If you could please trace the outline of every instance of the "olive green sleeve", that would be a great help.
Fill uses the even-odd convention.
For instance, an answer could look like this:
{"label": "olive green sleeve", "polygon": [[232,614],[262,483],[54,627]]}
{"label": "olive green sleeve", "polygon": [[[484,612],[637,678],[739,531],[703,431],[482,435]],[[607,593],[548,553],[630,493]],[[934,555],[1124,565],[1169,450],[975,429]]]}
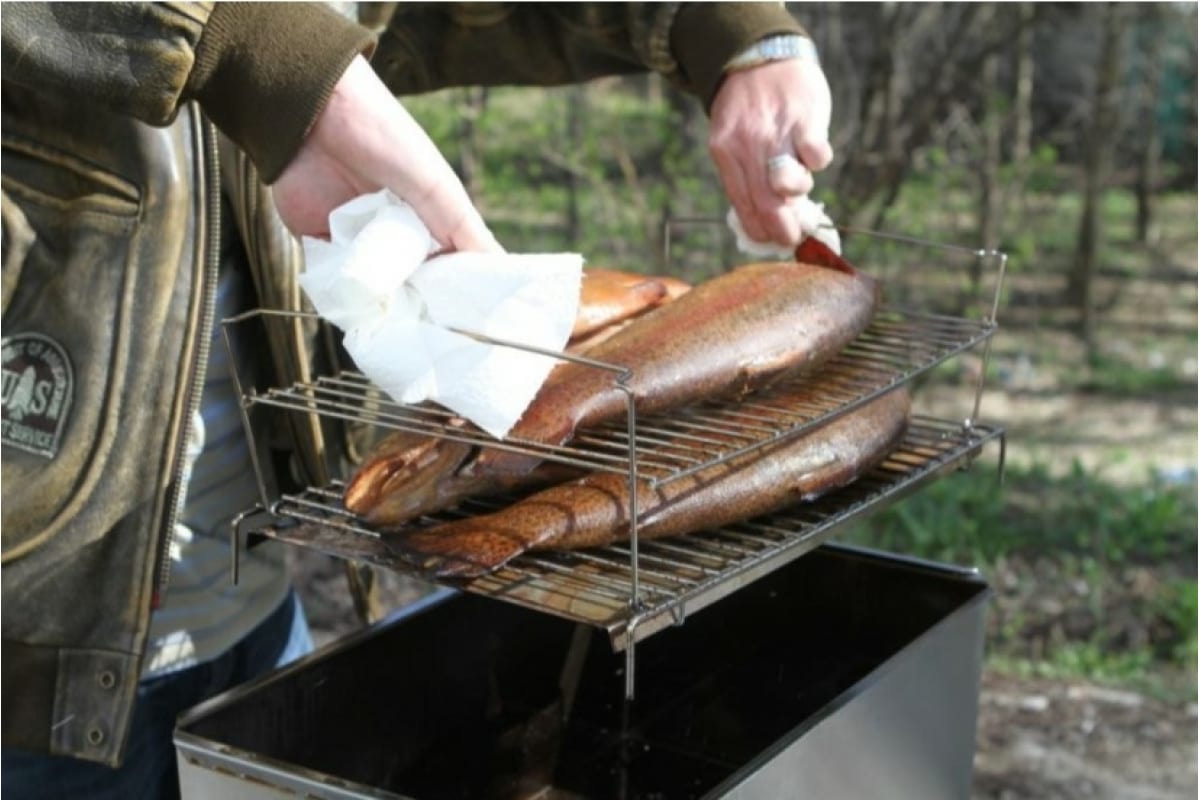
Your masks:
{"label": "olive green sleeve", "polygon": [[752,44],[770,35],[793,33],[807,36],[806,30],[778,3],[691,3],[680,9],[671,31],[671,47],[677,59],[687,73],[687,80],[706,108],[710,105],[723,77],[723,68],[731,59]]}
{"label": "olive green sleeve", "polygon": [[373,65],[392,91],[402,95],[464,85],[560,85],[601,76],[654,70],[700,98],[707,107],[721,80],[723,64],[750,45],[769,34],[805,32],[780,3],[400,3],[382,34]]}
{"label": "olive green sleeve", "polygon": [[336,83],[355,56],[372,52],[375,40],[368,31],[321,4],[289,3],[221,2],[216,5],[195,51],[195,61],[184,94],[196,98],[216,125],[243,148],[259,170],[264,182],[271,183],[293,157],[326,102]]}

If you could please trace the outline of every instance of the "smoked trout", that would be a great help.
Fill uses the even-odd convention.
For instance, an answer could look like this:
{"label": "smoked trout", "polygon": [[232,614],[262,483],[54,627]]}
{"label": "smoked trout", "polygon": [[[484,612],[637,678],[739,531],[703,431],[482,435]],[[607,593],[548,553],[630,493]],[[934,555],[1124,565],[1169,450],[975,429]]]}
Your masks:
{"label": "smoked trout", "polygon": [[689,284],[674,278],[647,275],[604,268],[589,267],[584,270],[580,294],[580,304],[570,336],[571,343],[640,314],[680,295],[691,288]]}
{"label": "smoked trout", "polygon": [[[770,384],[774,380],[817,367],[842,350],[868,326],[878,305],[878,288],[874,280],[839,259],[842,269],[797,262],[756,263],[739,267],[695,287],[677,299],[646,314],[587,352],[590,359],[630,368],[629,386],[639,413],[656,413],[713,397],[737,397]],[[556,366],[507,438],[552,446],[566,444],[578,429],[622,418],[627,410],[625,393],[615,384],[612,374],[580,363],[568,362]],[[475,473],[508,474],[526,472],[539,462],[536,457],[490,448],[462,468]]]}
{"label": "smoked trout", "polygon": [[[911,402],[905,387],[900,387],[799,437],[783,440],[652,488],[646,480],[638,480],[638,539],[654,539],[718,527],[770,513],[812,499],[849,483],[882,461],[899,444],[907,429]],[[629,538],[629,488],[627,475],[595,472],[583,478],[542,490],[497,512],[449,522],[428,529],[386,535],[388,549],[415,567],[439,577],[472,578],[491,572],[525,551],[598,547]],[[812,387],[796,390],[800,396],[773,398],[782,407],[812,397]]]}
{"label": "smoked trout", "polygon": [[[655,413],[713,397],[734,397],[768,385],[772,380],[815,369],[840,351],[869,324],[878,302],[878,289],[874,281],[810,238],[797,254],[805,261],[751,264],[723,274],[634,319],[587,351],[588,358],[631,368],[630,386],[639,413]],[[503,490],[522,483],[544,461],[533,456],[439,440],[420,441],[410,436],[393,436],[382,442],[349,482],[343,498],[347,509],[377,526],[397,526],[420,514],[444,508],[472,494]],[[569,442],[577,429],[624,417],[627,402],[611,373],[569,361],[556,367],[508,438],[556,446]]]}
{"label": "smoked trout", "polygon": [[[511,491],[518,486],[532,488],[577,477],[581,471],[554,464],[541,465],[532,474],[515,481],[456,474],[459,467],[475,449],[471,445],[414,432],[395,431],[376,442],[357,470],[345,492],[344,505],[377,527],[396,526],[424,514],[445,509],[470,496]],[[589,267],[584,270],[579,308],[567,351],[581,356],[600,341],[609,338],[639,315],[675,299],[692,289],[690,283],[670,276],[648,276],[614,269]],[[447,424],[452,428],[464,429],[471,426],[465,419],[454,417]]]}

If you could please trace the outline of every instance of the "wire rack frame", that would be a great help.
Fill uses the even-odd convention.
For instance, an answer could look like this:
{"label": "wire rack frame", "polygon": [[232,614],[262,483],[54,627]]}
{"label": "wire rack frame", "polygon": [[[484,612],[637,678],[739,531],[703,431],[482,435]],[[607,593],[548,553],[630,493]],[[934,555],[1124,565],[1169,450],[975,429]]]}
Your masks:
{"label": "wire rack frame", "polygon": [[[656,487],[785,438],[800,435],[932,369],[961,352],[971,349],[995,333],[995,326],[950,318],[884,309],[864,333],[821,369],[820,378],[824,393],[799,406],[781,407],[772,396],[812,381],[814,376],[800,376],[779,384],[772,393],[760,392],[733,404],[720,401],[701,402],[670,414],[636,415],[634,426],[612,423],[584,431],[567,446],[553,446],[519,439],[497,440],[460,422],[453,413],[433,405],[408,406],[383,398],[361,372],[343,372],[306,383],[243,394],[248,404],[322,416],[533,456],[583,469],[624,474],[631,458],[637,462],[640,477]],[[227,321],[231,325],[257,315],[312,317],[303,313],[258,310]],[[616,385],[623,386],[628,373],[620,368],[587,361],[613,372]]]}
{"label": "wire rack frame", "polygon": [[[982,274],[990,264],[995,271],[994,288],[988,311],[979,320],[983,325],[994,328],[997,324],[998,315],[1007,268],[1008,256],[1004,251],[991,248],[975,248],[904,235],[851,226],[825,223],[820,228],[837,232],[840,236],[853,235],[884,242],[890,242],[919,249],[970,257],[975,260],[978,273]],[[674,231],[679,227],[699,226],[718,230],[725,238],[732,235],[723,218],[708,216],[691,217],[678,217],[664,221],[662,238],[663,246],[662,257],[664,265],[672,265],[672,250],[675,242]],[[979,416],[988,365],[990,360],[991,344],[990,340],[985,346],[981,358],[981,367],[976,384],[971,414],[964,421],[964,425],[970,427]]]}
{"label": "wire rack frame", "polygon": [[[525,553],[490,575],[454,585],[464,591],[494,597],[584,624],[606,628],[615,651],[624,650],[755,580],[806,553],[853,522],[861,521],[951,470],[964,469],[990,441],[1000,441],[999,471],[1003,469],[1005,442],[1003,428],[979,425],[967,431],[957,423],[920,415],[914,419],[902,443],[881,464],[851,484],[820,499],[746,521],[688,535],[644,542],[640,558],[643,603],[635,607],[629,601],[633,578],[628,542],[575,551]],[[255,529],[274,539],[398,571],[411,570],[403,556],[389,545],[389,535],[366,527],[341,505],[341,483],[282,497],[269,511],[273,523]],[[422,521],[429,525],[503,509],[511,498],[476,499]]]}
{"label": "wire rack frame", "polygon": [[[697,442],[714,427],[713,413],[754,417],[755,400],[732,411],[728,406],[704,404],[667,417],[649,418],[643,433],[627,382],[632,372],[626,367],[564,353],[552,352],[467,331],[457,332],[482,342],[519,349],[611,372],[615,386],[625,393],[627,413],[624,431],[611,425],[586,433],[566,448],[513,440],[499,441],[456,425],[447,411],[395,404],[380,395],[360,373],[343,373],[307,384],[273,388],[262,394],[247,386],[234,369],[245,432],[252,442],[255,437],[248,409],[259,405],[369,424],[534,455],[539,458],[597,470],[626,472],[630,496],[628,558],[629,580],[625,600],[635,619],[629,630],[643,629],[648,607],[643,597],[636,488],[640,469],[651,483],[673,480],[716,465],[782,439],[797,436],[858,407],[982,342],[983,360],[971,415],[961,423],[964,437],[974,438],[1007,257],[998,251],[974,250],[872,231],[853,232],[918,246],[969,253],[983,261],[994,260],[999,269],[990,314],[978,321],[885,307],[862,336],[829,364],[821,377],[831,376],[838,388],[810,408],[798,409],[793,424],[767,426],[738,446],[718,448],[699,457],[690,445],[683,460],[656,444],[678,441],[681,426],[695,425]],[[233,353],[229,328],[258,315],[311,319],[314,315],[296,312],[260,309],[223,321],[226,346]],[[263,506],[278,516],[287,508],[270,498],[256,452],[251,448]],[[627,658],[627,695],[632,698],[635,636],[631,633],[623,639]],[[670,262],[670,224],[693,222],[711,224],[713,220],[676,220],[669,222],[663,244]],[[234,532],[235,576],[239,530]]]}

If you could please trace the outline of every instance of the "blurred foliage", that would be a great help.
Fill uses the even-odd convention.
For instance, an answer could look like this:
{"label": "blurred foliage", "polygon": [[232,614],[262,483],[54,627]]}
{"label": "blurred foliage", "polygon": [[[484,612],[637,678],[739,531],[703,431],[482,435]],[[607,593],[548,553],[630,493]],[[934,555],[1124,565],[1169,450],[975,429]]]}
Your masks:
{"label": "blurred foliage", "polygon": [[1196,381],[1182,376],[1175,366],[1148,366],[1140,362],[1134,363],[1102,354],[1092,358],[1075,383],[1079,390],[1116,396],[1136,397],[1155,396],[1184,392],[1195,393]]}
{"label": "blurred foliage", "polygon": [[1142,484],[1132,486],[1105,480],[1101,471],[1087,470],[1076,460],[1067,476],[1056,476],[1047,466],[1007,467],[1002,483],[991,470],[976,468],[937,481],[915,495],[873,517],[867,525],[851,532],[850,540],[895,552],[904,552],[939,561],[987,566],[1014,554],[1052,553],[1107,562],[1143,563],[1196,555],[1197,506],[1195,484],[1181,485],[1151,474]]}
{"label": "blurred foliage", "polygon": [[[1148,689],[1163,688],[1152,673],[1161,666],[1195,678],[1197,651],[1197,494],[1194,474],[1179,482],[1152,475],[1134,485],[1112,482],[1076,462],[1068,474],[1055,477],[1047,467],[1007,468],[1002,484],[992,470],[977,467],[940,480],[847,531],[842,541],[942,562],[974,566],[993,578],[1012,578],[1015,587],[1000,587],[995,602],[1000,623],[989,635],[989,657],[995,666],[1022,674],[1126,683]],[[1168,578],[1145,578],[1149,567]],[[1039,649],[1030,645],[1044,638]]]}

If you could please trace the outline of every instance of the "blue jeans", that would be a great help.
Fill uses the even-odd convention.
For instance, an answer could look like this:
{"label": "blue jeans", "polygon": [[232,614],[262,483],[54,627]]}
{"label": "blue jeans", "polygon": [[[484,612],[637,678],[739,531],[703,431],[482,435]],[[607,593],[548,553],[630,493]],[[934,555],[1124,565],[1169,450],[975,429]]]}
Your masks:
{"label": "blue jeans", "polygon": [[212,661],[143,682],[139,687],[124,764],[116,770],[96,763],[5,748],[2,752],[2,789],[5,799],[27,798],[50,800],[57,798],[111,798],[115,800],[135,800],[180,797],[173,734],[177,715],[206,699],[310,652],[313,646],[304,612],[294,591],[282,605],[231,650]]}

